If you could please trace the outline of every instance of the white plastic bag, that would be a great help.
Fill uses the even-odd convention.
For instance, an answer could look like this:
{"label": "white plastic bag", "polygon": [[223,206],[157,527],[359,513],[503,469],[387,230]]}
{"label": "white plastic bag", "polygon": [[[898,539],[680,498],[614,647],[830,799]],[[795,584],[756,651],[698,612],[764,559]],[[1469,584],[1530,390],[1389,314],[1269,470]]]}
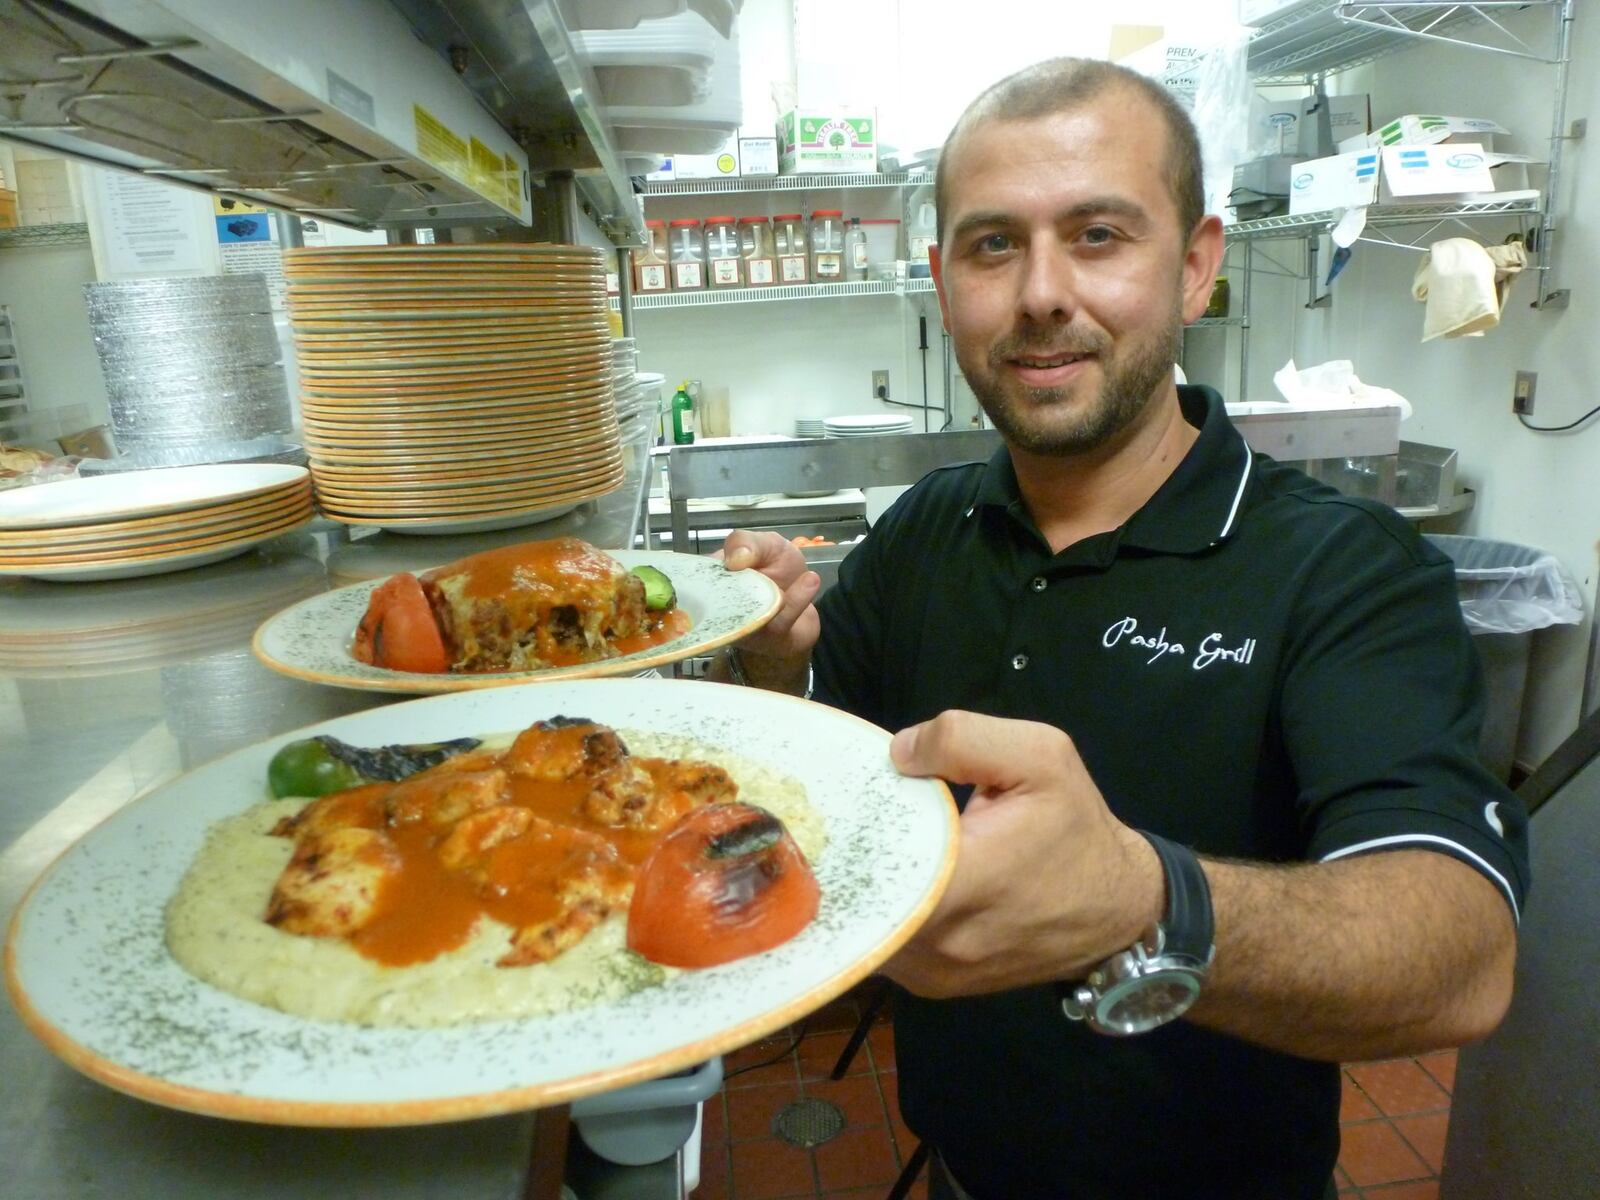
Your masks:
{"label": "white plastic bag", "polygon": [[1427,539],[1454,561],[1461,608],[1466,624],[1473,633],[1525,633],[1556,624],[1579,624],[1583,616],[1583,601],[1576,583],[1559,559],[1534,548],[1468,536],[1426,535]]}
{"label": "white plastic bag", "polygon": [[1392,390],[1363,383],[1355,374],[1351,360],[1332,360],[1309,368],[1299,369],[1291,358],[1272,378],[1284,400],[1300,408],[1366,407],[1370,406],[1393,405],[1401,409],[1401,420],[1408,419],[1413,411],[1407,398]]}

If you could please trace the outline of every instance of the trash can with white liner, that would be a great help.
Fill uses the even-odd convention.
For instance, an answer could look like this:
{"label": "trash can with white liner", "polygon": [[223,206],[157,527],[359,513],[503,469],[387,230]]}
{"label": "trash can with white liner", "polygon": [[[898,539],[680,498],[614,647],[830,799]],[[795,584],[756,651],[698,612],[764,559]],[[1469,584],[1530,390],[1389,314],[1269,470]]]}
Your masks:
{"label": "trash can with white liner", "polygon": [[1533,632],[1551,625],[1581,623],[1584,606],[1576,582],[1558,559],[1536,548],[1467,536],[1426,535],[1427,540],[1453,560],[1462,613],[1482,663],[1486,696],[1486,709],[1479,756],[1500,779],[1509,779],[1518,735]]}

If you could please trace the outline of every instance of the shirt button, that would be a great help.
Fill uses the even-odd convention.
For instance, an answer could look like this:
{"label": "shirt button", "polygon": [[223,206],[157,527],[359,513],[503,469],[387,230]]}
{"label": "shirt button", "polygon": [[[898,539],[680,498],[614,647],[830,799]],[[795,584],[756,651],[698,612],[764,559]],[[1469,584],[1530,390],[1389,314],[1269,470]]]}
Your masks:
{"label": "shirt button", "polygon": [[1012,658],[1011,664],[1014,669],[1020,671],[1026,668],[1029,660],[1027,655],[1019,653]]}
{"label": "shirt button", "polygon": [[1041,576],[1032,578],[1030,586],[1035,593],[1045,591],[1048,585],[1047,581],[1044,577]]}

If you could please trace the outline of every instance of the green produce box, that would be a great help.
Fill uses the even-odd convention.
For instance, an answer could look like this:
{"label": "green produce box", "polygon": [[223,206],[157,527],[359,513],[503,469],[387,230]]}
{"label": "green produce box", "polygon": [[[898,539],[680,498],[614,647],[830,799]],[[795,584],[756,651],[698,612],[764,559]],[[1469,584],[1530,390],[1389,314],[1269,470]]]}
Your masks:
{"label": "green produce box", "polygon": [[778,121],[777,132],[780,149],[780,174],[839,173],[875,173],[877,169],[877,145],[875,112],[871,110],[834,110],[798,108],[786,111]]}

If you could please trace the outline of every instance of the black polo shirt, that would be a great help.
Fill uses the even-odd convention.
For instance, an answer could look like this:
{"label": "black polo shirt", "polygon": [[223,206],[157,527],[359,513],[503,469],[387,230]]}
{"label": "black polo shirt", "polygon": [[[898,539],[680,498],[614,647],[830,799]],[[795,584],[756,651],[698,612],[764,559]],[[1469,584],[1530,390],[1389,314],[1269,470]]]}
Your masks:
{"label": "black polo shirt", "polygon": [[[1272,862],[1317,861],[1402,846],[1445,852],[1486,874],[1517,910],[1528,881],[1524,810],[1475,757],[1483,701],[1476,657],[1460,613],[1451,563],[1386,507],[1346,496],[1249,449],[1211,389],[1182,387],[1182,412],[1201,434],[1171,477],[1123,526],[1053,553],[1023,506],[1009,456],[934,471],[900,499],[849,557],[820,605],[823,632],[814,657],[818,697],[895,731],[952,708],[1047,722],[1067,731],[1117,817],[1211,855]],[[1269,1051],[1181,1020],[1138,1038],[1106,1038],[1064,1018],[1048,987],[946,1002],[898,994],[895,1015],[902,1110],[911,1129],[938,1146],[958,1179],[980,1200],[1320,1198],[1338,1155],[1339,1067]]]}

